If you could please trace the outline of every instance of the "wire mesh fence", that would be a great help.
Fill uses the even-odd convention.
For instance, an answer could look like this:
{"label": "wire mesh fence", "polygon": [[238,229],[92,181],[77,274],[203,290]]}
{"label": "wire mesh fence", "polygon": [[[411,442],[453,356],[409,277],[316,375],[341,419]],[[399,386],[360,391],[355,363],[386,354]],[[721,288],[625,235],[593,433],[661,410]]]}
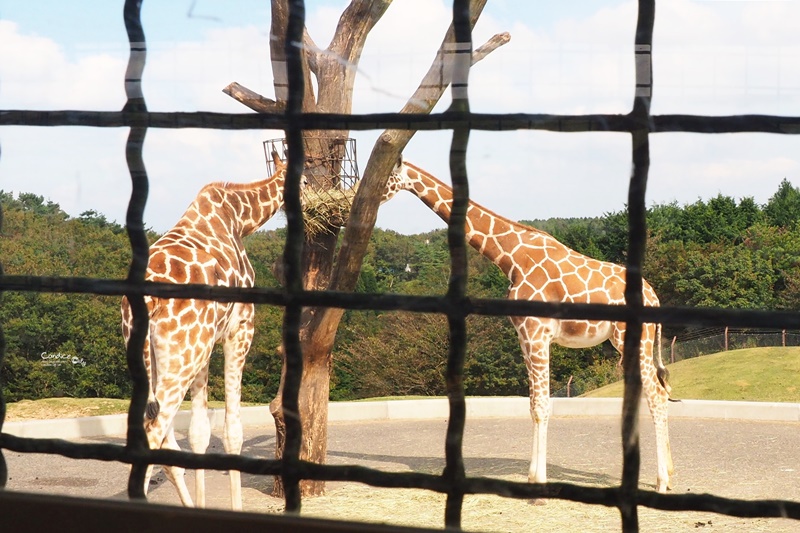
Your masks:
{"label": "wire mesh fence", "polygon": [[673,337],[672,341],[668,340],[664,343],[663,352],[673,362],[725,351],[750,348],[800,346],[800,332],[788,330],[758,330],[742,328],[704,328],[686,335]]}
{"label": "wire mesh fence", "polygon": [[[125,151],[133,188],[126,221],[133,256],[127,280],[21,276],[1,276],[0,290],[98,294],[127,296],[133,311],[133,331],[126,355],[133,387],[126,445],[81,444],[52,439],[30,439],[0,434],[0,450],[54,454],[75,458],[125,462],[132,466],[127,490],[132,500],[144,500],[143,483],[147,464],[168,464],[191,468],[227,470],[282,477],[286,491],[286,510],[298,511],[301,504],[299,484],[302,479],[353,481],[377,487],[420,488],[445,494],[444,524],[459,528],[464,495],[483,493],[512,498],[555,498],[619,508],[623,531],[639,531],[637,508],[641,506],[667,511],[686,510],[707,511],[743,517],[787,517],[800,520],[800,501],[747,501],[700,494],[663,494],[639,489],[639,453],[637,416],[641,390],[638,354],[642,323],[797,329],[798,313],[780,311],[655,308],[643,306],[641,276],[645,239],[645,195],[650,159],[650,135],[666,132],[721,133],[725,132],[800,133],[800,118],[759,115],[721,116],[651,115],[651,50],[655,11],[655,0],[639,0],[634,52],[637,84],[631,112],[624,115],[477,114],[469,112],[465,70],[453,85],[453,107],[439,114],[306,115],[302,114],[302,61],[292,43],[303,42],[303,1],[289,2],[289,26],[285,45],[288,91],[285,113],[239,115],[201,112],[193,113],[149,112],[141,86],[147,48],[140,15],[142,1],[126,0],[123,12],[131,50],[125,80],[127,103],[121,112],[7,110],[0,112],[0,125],[113,127],[130,127]],[[469,299],[465,294],[464,216],[453,216],[449,226],[454,279],[446,296],[428,297],[328,293],[302,290],[300,265],[303,236],[299,182],[305,156],[301,133],[305,130],[365,130],[378,128],[405,130],[453,130],[453,166],[454,212],[466,213],[466,140],[471,130],[502,131],[521,129],[561,132],[624,132],[631,135],[632,173],[628,197],[629,239],[625,306]],[[408,472],[385,472],[366,467],[321,465],[300,461],[301,429],[297,419],[287,418],[285,451],[280,461],[223,455],[201,456],[186,452],[148,449],[143,423],[148,385],[142,356],[148,319],[144,301],[145,294],[174,298],[198,298],[282,305],[285,309],[283,343],[286,353],[286,380],[282,395],[284,410],[297,413],[302,361],[299,339],[300,315],[303,306],[329,306],[347,309],[392,309],[445,314],[450,328],[447,379],[450,413],[446,441],[446,467],[441,475]],[[621,321],[628,324],[624,358],[625,394],[623,405],[623,471],[619,486],[603,488],[564,483],[531,484],[465,476],[462,447],[465,408],[461,378],[465,348],[465,318],[470,314],[556,317]],[[288,170],[285,198],[287,224],[285,290],[182,286],[143,282],[149,250],[142,215],[149,188],[142,146],[147,129],[185,127],[231,129],[284,129],[287,141]],[[456,0],[453,8],[456,48],[471,49],[468,1]],[[100,506],[81,509],[91,529],[110,529]],[[5,460],[0,455],[0,483],[5,484],[8,476]],[[6,407],[0,395],[0,414]]]}

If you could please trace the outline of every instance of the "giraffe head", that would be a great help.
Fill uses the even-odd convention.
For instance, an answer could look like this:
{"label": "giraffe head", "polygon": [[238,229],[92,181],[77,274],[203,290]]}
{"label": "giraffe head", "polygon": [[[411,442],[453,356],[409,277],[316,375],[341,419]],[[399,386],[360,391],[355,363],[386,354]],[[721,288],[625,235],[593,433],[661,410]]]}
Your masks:
{"label": "giraffe head", "polygon": [[413,188],[415,181],[419,179],[419,174],[407,163],[403,160],[402,153],[398,158],[394,166],[388,179],[387,184],[381,199],[381,205],[393,198],[396,193],[402,190],[409,190]]}
{"label": "giraffe head", "polygon": [[[269,180],[272,180],[279,184],[280,203],[282,206],[283,198],[283,191],[287,170],[287,166],[286,161],[281,159],[277,151],[273,149],[272,153],[272,157],[275,167],[275,171]],[[304,205],[306,199],[303,193],[304,189],[308,186],[309,180],[303,173],[300,178],[300,197],[301,205]]]}

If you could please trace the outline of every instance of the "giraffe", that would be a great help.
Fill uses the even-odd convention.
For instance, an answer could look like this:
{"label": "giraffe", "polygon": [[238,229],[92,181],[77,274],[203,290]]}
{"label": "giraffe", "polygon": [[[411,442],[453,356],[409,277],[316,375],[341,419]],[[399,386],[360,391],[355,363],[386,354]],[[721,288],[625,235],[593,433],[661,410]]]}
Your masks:
{"label": "giraffe", "polygon": [[[509,279],[508,298],[520,300],[621,305],[625,303],[624,295],[626,271],[624,267],[585,256],[567,247],[545,232],[506,219],[470,200],[467,213],[466,236],[470,245],[500,268]],[[511,316],[511,321],[517,332],[529,377],[530,409],[533,422],[533,442],[528,482],[545,483],[547,434],[550,411],[549,354],[550,344],[554,342],[567,348],[584,348],[594,346],[608,339],[622,356],[625,336],[625,322],[574,320],[525,316]],[[670,388],[667,382],[668,373],[661,360],[660,348],[661,324],[645,324],[642,333],[640,356],[642,386],[656,429],[657,453],[657,491],[664,492],[670,487],[673,470],[667,423]],[[382,200],[387,202],[400,190],[410,191],[445,221],[449,221],[454,191],[425,170],[405,161],[401,157],[389,178]],[[644,280],[643,297],[645,305],[658,307],[659,301],[652,287]]]}
{"label": "giraffe", "polygon": [[[243,366],[254,335],[254,304],[218,302],[195,299],[171,299],[145,296],[150,322],[143,354],[150,386],[144,423],[150,449],[179,449],[173,430],[174,419],[188,390],[192,407],[189,435],[190,446],[195,453],[205,453],[210,440],[210,425],[207,414],[208,375],[211,352],[217,343],[222,343],[224,358],[225,413],[223,440],[225,453],[240,454],[243,441],[243,432],[240,417],[241,382]],[[185,284],[191,283],[233,287],[253,287],[254,271],[243,245],[242,238],[256,231],[282,207],[286,166],[274,152],[276,171],[269,179],[241,184],[214,182],[203,187],[176,225],[151,246],[145,279],[152,281]],[[167,476],[177,489],[182,504],[191,507],[193,503],[185,481],[183,467],[164,467]],[[240,471],[230,471],[231,508],[242,509]],[[123,336],[127,346],[132,330],[132,315],[128,299],[123,297],[121,307]],[[197,507],[205,507],[205,479],[203,470],[196,470],[195,490]],[[145,476],[145,494],[154,465],[150,465]]]}

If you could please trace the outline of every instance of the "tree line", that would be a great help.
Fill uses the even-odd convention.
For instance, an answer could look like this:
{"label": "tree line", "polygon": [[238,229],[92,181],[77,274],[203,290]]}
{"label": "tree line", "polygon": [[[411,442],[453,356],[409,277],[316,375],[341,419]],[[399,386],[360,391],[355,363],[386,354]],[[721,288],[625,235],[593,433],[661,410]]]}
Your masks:
{"label": "tree line", "polygon": [[[749,198],[738,200],[723,195],[685,205],[674,203],[655,205],[648,210],[648,238],[644,276],[655,288],[663,305],[761,309],[800,309],[800,191],[785,179],[764,206]],[[8,401],[64,396],[126,398],[130,393],[117,297],[29,292],[4,292],[0,315],[6,341],[6,354],[0,375]],[[341,321],[335,342],[331,400],[398,395],[443,395],[448,327],[444,316],[405,312],[347,311]],[[125,228],[92,210],[72,218],[56,204],[34,194],[0,192],[3,220],[1,241],[3,269],[7,275],[65,276],[125,278],[131,257]],[[372,236],[356,290],[364,293],[445,294],[450,269],[445,229],[410,236],[377,228]],[[527,395],[527,375],[514,329],[504,317],[471,316],[468,320],[468,346],[464,380],[467,395]],[[627,247],[627,217],[625,209],[599,217],[521,221],[548,232],[571,248],[599,259],[624,264]],[[276,395],[282,365],[276,350],[280,343],[282,308],[260,304],[256,311],[256,333],[244,372],[243,401],[268,403]],[[618,356],[608,344],[587,349],[569,350],[553,345],[551,357],[551,390],[558,391],[572,375],[578,390],[616,380]],[[281,257],[285,230],[261,231],[247,238],[246,248],[256,271],[256,286],[278,287],[271,267]],[[484,298],[504,298],[508,282],[499,270],[469,247],[469,295]],[[212,357],[210,398],[223,399],[221,352]],[[665,337],[684,332],[665,328]],[[150,231],[151,243],[159,236]]]}

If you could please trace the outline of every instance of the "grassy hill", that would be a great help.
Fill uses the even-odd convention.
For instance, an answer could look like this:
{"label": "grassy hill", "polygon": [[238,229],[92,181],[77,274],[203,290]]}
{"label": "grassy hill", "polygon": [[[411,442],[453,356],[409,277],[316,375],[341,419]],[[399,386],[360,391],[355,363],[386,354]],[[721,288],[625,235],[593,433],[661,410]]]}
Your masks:
{"label": "grassy hill", "polygon": [[[800,347],[766,347],[735,350],[684,360],[667,366],[674,398],[681,399],[733,400],[745,401],[800,402]],[[623,386],[622,382],[618,382],[586,393],[583,397],[622,397]]]}

